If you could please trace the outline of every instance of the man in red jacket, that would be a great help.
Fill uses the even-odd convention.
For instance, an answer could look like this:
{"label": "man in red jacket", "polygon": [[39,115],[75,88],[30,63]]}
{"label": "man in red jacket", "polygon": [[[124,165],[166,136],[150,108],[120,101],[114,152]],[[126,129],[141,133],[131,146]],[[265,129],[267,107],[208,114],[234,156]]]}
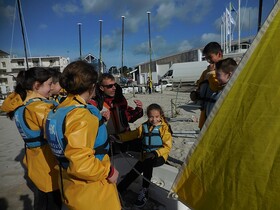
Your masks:
{"label": "man in red jacket", "polygon": [[[105,113],[108,109],[110,112],[110,117],[107,117],[107,127],[108,135],[117,134],[125,132],[130,130],[129,123],[132,123],[143,116],[143,107],[142,109],[143,103],[139,100],[134,100],[136,106],[135,108],[128,106],[128,102],[122,93],[122,88],[117,84],[113,75],[107,73],[103,73],[99,79],[99,92],[94,100],[93,104],[97,106],[101,111],[101,113]],[[139,149],[139,147],[135,145],[135,141],[124,143],[121,147],[121,151]]]}

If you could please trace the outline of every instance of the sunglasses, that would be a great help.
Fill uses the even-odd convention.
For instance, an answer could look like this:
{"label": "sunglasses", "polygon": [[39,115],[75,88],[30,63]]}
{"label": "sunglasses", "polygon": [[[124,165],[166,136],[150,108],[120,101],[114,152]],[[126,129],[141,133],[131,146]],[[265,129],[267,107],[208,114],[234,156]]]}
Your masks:
{"label": "sunglasses", "polygon": [[118,83],[113,83],[115,84],[103,85],[101,86],[105,87],[109,89],[113,87],[114,85],[116,88],[117,84]]}

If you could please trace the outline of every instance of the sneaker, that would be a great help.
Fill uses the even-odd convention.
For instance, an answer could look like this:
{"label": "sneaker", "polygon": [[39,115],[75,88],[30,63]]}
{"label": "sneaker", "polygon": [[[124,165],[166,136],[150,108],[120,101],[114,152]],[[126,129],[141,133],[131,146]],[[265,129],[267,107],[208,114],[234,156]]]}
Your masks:
{"label": "sneaker", "polygon": [[143,188],[140,192],[138,196],[138,198],[134,204],[136,207],[143,207],[146,203],[148,200],[148,190],[147,188]]}

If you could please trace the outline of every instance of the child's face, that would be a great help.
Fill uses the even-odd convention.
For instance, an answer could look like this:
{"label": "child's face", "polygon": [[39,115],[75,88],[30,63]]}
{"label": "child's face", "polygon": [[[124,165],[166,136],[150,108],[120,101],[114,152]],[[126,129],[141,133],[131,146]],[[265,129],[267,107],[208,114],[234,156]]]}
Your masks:
{"label": "child's face", "polygon": [[55,82],[57,83],[52,83],[51,88],[51,95],[56,95],[60,93],[61,87],[59,83],[60,82]]}
{"label": "child's face", "polygon": [[50,96],[51,86],[52,82],[52,78],[50,78],[42,84],[35,84],[35,88],[33,90],[43,96],[47,98]]}
{"label": "child's face", "polygon": [[212,64],[216,63],[222,59],[222,54],[220,51],[219,53],[215,54],[217,53],[210,53],[206,55],[205,56],[206,59],[208,63]]}
{"label": "child's face", "polygon": [[231,73],[226,73],[221,70],[216,70],[216,77],[219,83],[219,85],[225,85],[227,83],[231,76]]}
{"label": "child's face", "polygon": [[154,126],[156,126],[160,124],[161,122],[161,116],[159,110],[151,110],[148,115],[148,119],[149,123],[153,125]]}

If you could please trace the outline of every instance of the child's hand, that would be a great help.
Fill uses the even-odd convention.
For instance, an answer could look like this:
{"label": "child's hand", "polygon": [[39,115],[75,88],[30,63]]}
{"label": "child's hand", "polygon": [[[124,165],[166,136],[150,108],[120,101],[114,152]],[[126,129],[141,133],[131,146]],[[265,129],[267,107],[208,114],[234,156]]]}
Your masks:
{"label": "child's hand", "polygon": [[107,179],[109,182],[110,183],[117,183],[118,178],[119,174],[120,173],[116,170],[118,169],[115,169],[112,165],[111,168],[110,173]]}

